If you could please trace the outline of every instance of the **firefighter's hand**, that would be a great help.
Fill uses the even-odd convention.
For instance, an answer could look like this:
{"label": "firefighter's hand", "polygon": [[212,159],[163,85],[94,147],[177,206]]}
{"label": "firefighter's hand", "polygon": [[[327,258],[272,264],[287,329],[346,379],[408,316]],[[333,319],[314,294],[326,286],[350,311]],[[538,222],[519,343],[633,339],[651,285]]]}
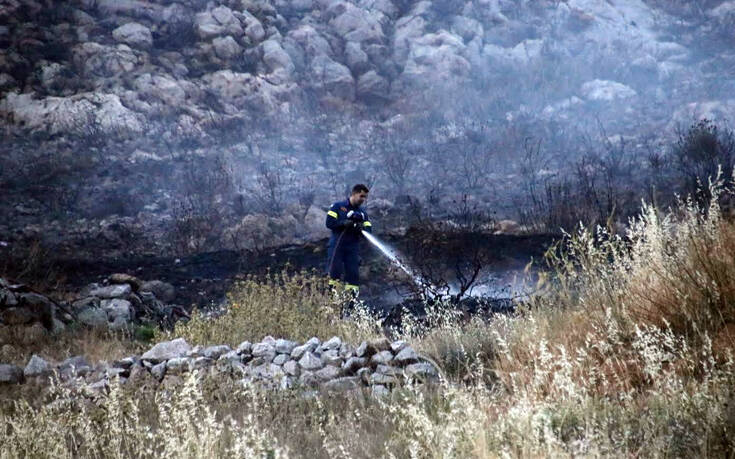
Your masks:
{"label": "firefighter's hand", "polygon": [[347,214],[347,218],[354,221],[358,222],[364,220],[364,216],[362,212],[356,211],[358,212],[350,210]]}

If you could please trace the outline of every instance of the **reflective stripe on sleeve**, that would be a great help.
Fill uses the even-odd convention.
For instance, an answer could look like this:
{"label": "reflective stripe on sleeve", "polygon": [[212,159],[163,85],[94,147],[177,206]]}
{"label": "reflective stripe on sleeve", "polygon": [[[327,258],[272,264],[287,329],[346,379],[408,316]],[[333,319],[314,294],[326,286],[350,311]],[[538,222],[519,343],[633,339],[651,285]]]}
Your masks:
{"label": "reflective stripe on sleeve", "polygon": [[365,221],[363,224],[364,227],[371,227],[372,225],[369,221]]}
{"label": "reflective stripe on sleeve", "polygon": [[331,210],[327,212],[327,215],[332,217],[334,218],[338,218],[338,214],[335,212]]}

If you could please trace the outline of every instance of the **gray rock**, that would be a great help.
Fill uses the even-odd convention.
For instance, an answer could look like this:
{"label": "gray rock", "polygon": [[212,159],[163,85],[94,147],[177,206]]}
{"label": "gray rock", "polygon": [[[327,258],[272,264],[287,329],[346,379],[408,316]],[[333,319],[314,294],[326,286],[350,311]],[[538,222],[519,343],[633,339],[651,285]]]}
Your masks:
{"label": "gray rock", "polygon": [[348,42],[345,46],[345,56],[348,67],[357,74],[361,73],[368,68],[368,56],[362,49],[359,43],[353,42]]}
{"label": "gray rock", "polygon": [[269,335],[266,335],[261,342],[272,346],[275,348],[276,340],[275,338]]}
{"label": "gray rock", "polygon": [[52,329],[51,331],[53,335],[58,335],[62,333],[66,330],[66,325],[58,319],[54,318],[53,320]]}
{"label": "gray rock", "polygon": [[347,374],[353,374],[363,367],[367,365],[367,359],[359,357],[350,357],[342,366],[343,371]]}
{"label": "gray rock", "polygon": [[390,363],[393,359],[393,354],[389,351],[381,351],[371,357],[370,361],[372,365],[385,364]]}
{"label": "gray rock", "polygon": [[253,344],[252,353],[253,357],[257,358],[259,357],[264,358],[267,362],[271,362],[275,357],[276,353],[275,346],[271,344],[264,342]]}
{"label": "gray rock", "polygon": [[405,369],[405,374],[408,378],[425,379],[432,379],[439,378],[439,373],[435,367],[431,364],[427,362],[418,362],[420,363],[409,364]]}
{"label": "gray rock", "polygon": [[174,286],[168,283],[158,280],[155,280],[142,283],[140,289],[141,292],[149,292],[153,293],[158,300],[168,303],[173,301],[175,298],[175,290]]}
{"label": "gray rock", "polygon": [[239,355],[237,351],[230,351],[218,357],[218,361],[225,362],[241,362],[242,358],[240,354]]}
{"label": "gray rock", "polygon": [[221,356],[231,351],[230,347],[226,345],[220,345],[218,346],[211,346],[204,349],[201,354],[202,356],[207,358],[216,360]]}
{"label": "gray rock", "polygon": [[166,362],[162,362],[158,364],[153,366],[150,371],[152,376],[153,376],[160,382],[164,377],[166,373],[167,368],[167,364]]}
{"label": "gray rock", "polygon": [[338,98],[348,101],[354,100],[355,94],[355,82],[349,69],[345,66],[333,60],[325,55],[320,55],[313,58],[311,65],[311,75],[315,86]]}
{"label": "gray rock", "polygon": [[77,314],[77,320],[82,324],[94,328],[108,327],[108,321],[107,314],[104,310],[97,308],[89,307],[84,309]]}
{"label": "gray rock", "polygon": [[26,324],[32,322],[34,318],[34,316],[28,309],[20,307],[11,307],[0,312],[0,321],[8,325],[17,325]]}
{"label": "gray rock", "polygon": [[15,365],[7,364],[0,364],[0,384],[15,384],[23,382],[23,369]]}
{"label": "gray rock", "polygon": [[51,373],[51,368],[47,361],[34,353],[26,366],[23,371],[24,376],[28,378],[29,377],[44,376]]}
{"label": "gray rock", "polygon": [[371,375],[369,381],[369,385],[394,385],[398,383],[398,379],[394,376],[375,372]]}
{"label": "gray rock", "polygon": [[179,357],[170,359],[166,363],[166,374],[179,374],[190,371],[193,365],[192,360],[186,357]]}
{"label": "gray rock", "polygon": [[278,339],[275,344],[275,349],[277,353],[282,354],[286,354],[290,355],[295,347],[298,346],[296,342],[283,339]]}
{"label": "gray rock", "polygon": [[102,300],[100,305],[101,309],[105,311],[109,320],[114,321],[119,318],[129,321],[132,320],[132,306],[130,302],[126,300],[118,298],[112,299]]}
{"label": "gray rock", "polygon": [[367,343],[366,341],[362,341],[360,345],[355,349],[354,355],[357,357],[370,357],[368,344]]}
{"label": "gray rock", "polygon": [[236,350],[238,354],[247,353],[251,353],[252,348],[252,344],[248,341],[242,341],[238,346]]}
{"label": "gray rock", "polygon": [[338,377],[342,374],[339,368],[335,366],[327,366],[315,372],[316,377],[322,381],[327,381]]}
{"label": "gray rock", "polygon": [[335,391],[343,391],[355,389],[360,386],[360,378],[356,377],[340,377],[327,382],[323,386],[326,390]]}
{"label": "gray rock", "polygon": [[334,336],[327,341],[323,343],[321,347],[322,347],[323,350],[337,350],[341,347],[342,342],[340,338],[336,336]]}
{"label": "gray rock", "polygon": [[353,356],[355,351],[355,350],[354,346],[353,346],[348,343],[343,342],[339,350],[339,355],[344,358],[347,359]]}
{"label": "gray rock", "polygon": [[146,27],[138,23],[132,22],[123,25],[115,29],[112,33],[113,37],[116,41],[124,43],[134,47],[146,49],[152,47],[153,41],[151,31]]}
{"label": "gray rock", "polygon": [[405,348],[408,344],[406,341],[402,340],[398,340],[391,343],[391,351],[394,353],[398,353]]}
{"label": "gray rock", "polygon": [[116,284],[114,285],[104,286],[92,289],[89,294],[90,296],[94,296],[105,299],[120,298],[126,297],[132,293],[132,287],[128,284]]}
{"label": "gray rock", "polygon": [[410,346],[406,346],[394,357],[394,362],[400,365],[404,365],[416,362],[419,360],[419,355]]}
{"label": "gray rock", "polygon": [[174,340],[162,342],[157,344],[141,356],[141,359],[156,362],[160,362],[164,360],[168,360],[173,358],[185,356],[187,352],[192,348],[182,337]]}
{"label": "gray rock", "polygon": [[90,365],[87,361],[84,356],[73,356],[62,361],[59,365],[58,369],[62,379],[66,379],[79,376],[84,376],[90,373],[92,369]]}
{"label": "gray rock", "polygon": [[14,306],[18,304],[15,294],[10,290],[0,285],[0,307],[4,306],[7,307]]}
{"label": "gray rock", "polygon": [[364,41],[375,42],[380,42],[384,39],[382,28],[379,21],[366,9],[360,8],[350,3],[342,2],[335,2],[330,5],[327,14],[334,17],[329,22],[339,36],[348,41],[360,42]]}
{"label": "gray rock", "polygon": [[277,365],[282,365],[289,361],[290,357],[289,355],[285,354],[279,354],[274,358],[273,363]]}
{"label": "gray rock", "polygon": [[370,98],[374,98],[389,99],[390,85],[387,79],[381,76],[374,70],[370,70],[359,77],[357,84],[357,93],[360,97],[369,99]]}
{"label": "gray rock", "polygon": [[227,60],[232,59],[238,56],[242,53],[242,49],[238,43],[234,39],[234,38],[228,35],[229,36],[215,38],[212,43],[215,53],[219,58]]}
{"label": "gray rock", "polygon": [[290,57],[282,47],[279,42],[274,39],[270,39],[262,42],[263,56],[263,62],[271,73],[281,69],[289,75],[294,71],[295,67]]}
{"label": "gray rock", "polygon": [[311,371],[320,369],[324,366],[321,360],[317,357],[311,352],[305,352],[298,362],[301,368],[305,370]]}
{"label": "gray rock", "polygon": [[375,397],[384,397],[390,395],[390,391],[386,386],[379,384],[377,384],[372,386],[371,391],[371,395]]}
{"label": "gray rock", "polygon": [[312,352],[316,350],[320,343],[319,344],[318,338],[316,341],[312,341],[316,338],[312,338],[301,346],[297,346],[292,350],[291,355],[292,359],[298,360],[307,352]]}
{"label": "gray rock", "polygon": [[287,374],[293,376],[298,377],[300,372],[300,369],[297,362],[293,360],[289,360],[283,364],[283,371]]}
{"label": "gray rock", "polygon": [[264,39],[266,35],[266,33],[261,22],[256,19],[257,18],[252,17],[245,29],[244,34],[254,43],[258,43]]}
{"label": "gray rock", "polygon": [[363,367],[365,368],[360,368],[357,372],[356,376],[359,377],[362,382],[367,385],[370,381],[370,377],[372,373],[371,369],[368,367]]}

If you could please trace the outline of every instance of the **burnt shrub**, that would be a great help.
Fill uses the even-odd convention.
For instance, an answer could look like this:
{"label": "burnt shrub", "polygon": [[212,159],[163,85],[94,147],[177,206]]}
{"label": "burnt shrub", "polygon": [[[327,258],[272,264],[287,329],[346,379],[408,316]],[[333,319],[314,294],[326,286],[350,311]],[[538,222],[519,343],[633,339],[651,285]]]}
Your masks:
{"label": "burnt shrub", "polygon": [[681,189],[686,194],[696,195],[700,200],[706,201],[711,197],[707,185],[708,181],[716,177],[720,169],[728,173],[733,170],[735,163],[735,137],[730,129],[718,127],[712,120],[704,119],[692,125],[686,132],[680,132],[673,150],[676,171]]}

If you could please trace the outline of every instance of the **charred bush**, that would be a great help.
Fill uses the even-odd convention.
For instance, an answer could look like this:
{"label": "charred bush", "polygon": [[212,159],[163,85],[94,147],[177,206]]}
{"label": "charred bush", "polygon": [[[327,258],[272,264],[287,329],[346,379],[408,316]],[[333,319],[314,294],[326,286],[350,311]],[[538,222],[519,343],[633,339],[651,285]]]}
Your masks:
{"label": "charred bush", "polygon": [[696,195],[701,202],[706,202],[711,198],[707,184],[709,180],[716,177],[720,168],[725,171],[732,171],[735,164],[735,137],[730,129],[720,129],[712,120],[704,119],[690,127],[688,131],[679,133],[678,140],[673,149],[676,169],[682,190],[687,194]]}

